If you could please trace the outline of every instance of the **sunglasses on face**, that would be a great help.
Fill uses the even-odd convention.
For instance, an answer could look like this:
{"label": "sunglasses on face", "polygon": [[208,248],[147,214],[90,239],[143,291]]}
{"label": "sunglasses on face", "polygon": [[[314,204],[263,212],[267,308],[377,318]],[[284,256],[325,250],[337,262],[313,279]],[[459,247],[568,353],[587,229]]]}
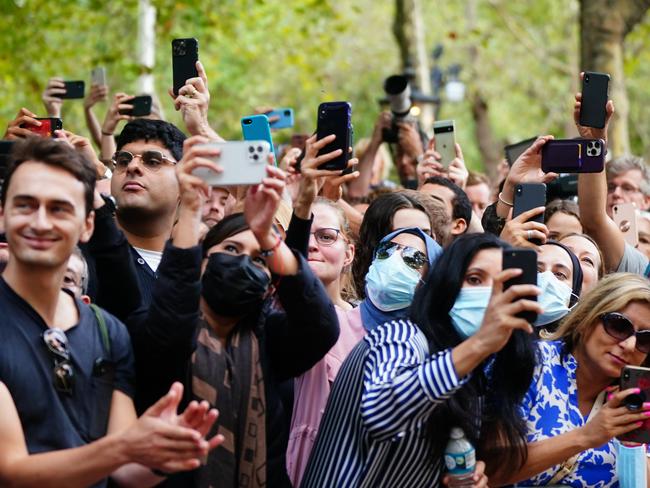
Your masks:
{"label": "sunglasses on face", "polygon": [[52,328],[43,332],[42,337],[47,348],[54,361],[53,374],[53,383],[57,391],[71,395],[73,391],[74,381],[74,372],[70,355],[68,341],[67,337],[62,329]]}
{"label": "sunglasses on face", "polygon": [[375,254],[376,258],[382,260],[387,259],[396,251],[401,251],[401,255],[402,259],[406,265],[415,270],[421,270],[428,262],[427,256],[421,251],[409,246],[404,246],[394,242],[389,241],[381,243],[378,247]]}
{"label": "sunglasses on face", "polygon": [[326,246],[331,246],[337,241],[341,231],[339,229],[331,228],[321,228],[310,233],[314,235],[316,241],[319,245]]}
{"label": "sunglasses on face", "polygon": [[640,352],[646,354],[650,353],[650,330],[644,330],[636,331],[631,321],[622,314],[615,312],[610,312],[600,316],[600,319],[606,332],[612,337],[621,342],[626,340],[630,337],[634,335],[636,339],[636,349]]}
{"label": "sunglasses on face", "polygon": [[116,171],[125,171],[126,169],[133,159],[137,157],[141,159],[142,163],[147,170],[156,171],[166,162],[170,164],[176,164],[176,162],[165,156],[162,152],[154,150],[145,151],[141,154],[133,154],[127,151],[119,151],[114,154],[112,158],[116,167]]}

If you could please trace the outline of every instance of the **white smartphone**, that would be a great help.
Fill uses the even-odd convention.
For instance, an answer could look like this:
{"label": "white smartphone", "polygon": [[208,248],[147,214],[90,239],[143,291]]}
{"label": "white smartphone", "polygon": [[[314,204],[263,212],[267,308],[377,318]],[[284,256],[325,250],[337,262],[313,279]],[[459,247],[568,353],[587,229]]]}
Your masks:
{"label": "white smartphone", "polygon": [[216,173],[206,168],[201,167],[194,170],[193,174],[198,176],[212,186],[230,186],[259,184],[266,175],[266,169],[271,151],[270,145],[267,141],[259,140],[251,140],[249,141],[231,141],[210,143],[205,145],[216,147],[220,150],[220,156],[212,159],[223,168],[223,173]]}
{"label": "white smartphone", "polygon": [[104,67],[95,67],[91,72],[91,76],[92,84],[97,85],[107,85],[106,78],[106,71]]}
{"label": "white smartphone", "polygon": [[637,247],[638,243],[637,210],[636,206],[632,203],[622,203],[613,205],[613,219],[623,234],[625,241],[633,247]]}
{"label": "white smartphone", "polygon": [[445,169],[449,167],[450,164],[456,156],[455,143],[455,124],[454,120],[443,120],[434,122],[434,129],[435,149],[441,156],[441,163]]}

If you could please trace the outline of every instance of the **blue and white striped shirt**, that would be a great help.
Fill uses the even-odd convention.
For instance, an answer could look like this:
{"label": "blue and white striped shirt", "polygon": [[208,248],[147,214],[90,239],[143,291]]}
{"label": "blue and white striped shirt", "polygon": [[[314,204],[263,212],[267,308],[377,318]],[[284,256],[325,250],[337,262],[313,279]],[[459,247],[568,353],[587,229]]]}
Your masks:
{"label": "blue and white striped shirt", "polygon": [[432,459],[431,445],[426,433],[426,423],[434,407],[446,399],[466,381],[457,378],[449,349],[431,356],[424,333],[408,319],[389,322],[370,332],[345,361],[336,379],[319,429],[319,433],[303,479],[302,488],[405,486],[416,488],[436,486],[442,469],[442,459]]}

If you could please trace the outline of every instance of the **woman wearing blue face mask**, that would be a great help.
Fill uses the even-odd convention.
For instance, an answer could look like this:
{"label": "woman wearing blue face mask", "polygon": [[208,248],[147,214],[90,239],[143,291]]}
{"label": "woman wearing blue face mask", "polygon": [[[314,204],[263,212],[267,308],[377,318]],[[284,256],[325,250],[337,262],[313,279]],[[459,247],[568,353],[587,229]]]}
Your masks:
{"label": "woman wearing blue face mask", "polygon": [[[532,325],[514,315],[525,310],[540,313],[539,304],[522,297],[539,294],[538,288],[531,285],[516,285],[503,292],[503,282],[520,274],[521,270],[501,270],[501,254],[505,244],[492,235],[474,234],[458,238],[443,252],[416,293],[411,307],[410,320],[394,319],[373,329],[349,355],[336,378],[301,487],[344,486],[393,486],[424,487],[439,486],[444,480],[443,449],[448,440],[451,427],[460,426],[479,449],[479,456],[487,452],[478,441],[478,432],[485,433],[486,447],[494,447],[496,438],[525,450],[524,424],[516,421],[516,406],[528,388],[534,365],[530,337]],[[487,290],[487,302],[479,305],[480,313],[471,313],[477,324],[464,332],[453,325],[449,313],[464,288],[482,288]],[[485,408],[498,422],[481,426],[480,398],[488,389],[493,392]],[[526,454],[516,451],[520,456],[494,456],[495,466],[519,466]],[[487,479],[483,472],[485,466],[482,462],[477,464],[473,487],[487,487]],[[484,361],[495,354],[493,379],[487,382],[483,371]],[[400,301],[395,294],[385,294],[395,300],[382,301],[381,307]],[[396,273],[390,265],[386,271]],[[374,281],[369,273],[368,285]]]}

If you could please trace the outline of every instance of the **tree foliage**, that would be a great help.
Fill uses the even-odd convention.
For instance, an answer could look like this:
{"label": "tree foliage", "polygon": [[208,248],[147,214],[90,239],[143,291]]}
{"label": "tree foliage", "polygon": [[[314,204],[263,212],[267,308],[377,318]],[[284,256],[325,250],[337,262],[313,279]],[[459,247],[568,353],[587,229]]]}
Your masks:
{"label": "tree foliage", "polygon": [[[180,123],[166,92],[171,83],[171,40],[176,37],[197,37],[201,59],[207,69],[212,97],[211,122],[226,138],[240,138],[239,119],[259,105],[290,106],[296,110],[296,131],[309,133],[315,129],[316,105],[325,100],[346,99],[352,101],[356,138],[369,134],[376,118],[383,79],[399,70],[400,62],[392,31],[394,2],[370,0],[207,0],[203,2],[152,0],[157,9],[155,85],[168,119]],[[469,28],[463,2],[422,1],[428,46],[443,43],[442,68],[454,62],[463,64],[462,78],[470,91],[480,85],[489,105],[494,132],[501,142],[514,142],[537,134],[552,133],[559,137],[569,135],[573,92],[579,87],[578,0],[539,0],[535,2],[514,2],[503,0],[478,0],[476,25]],[[6,124],[22,105],[43,114],[40,95],[49,75],[90,81],[90,70],[97,65],[106,66],[112,91],[133,92],[139,72],[136,57],[137,27],[137,0],[107,2],[96,0],[0,0],[4,14],[0,16],[0,87],[0,120]],[[650,142],[650,94],[643,88],[649,69],[647,48],[650,24],[646,18],[628,38],[625,69],[629,89],[632,148],[641,154]],[[481,168],[469,102],[454,104],[443,101],[438,118],[454,118],[469,167]],[[81,101],[67,101],[64,105],[64,126],[84,132]],[[478,47],[480,66],[471,65],[469,47]],[[101,118],[106,106],[99,106],[97,112]],[[284,130],[277,137],[289,137]]]}

